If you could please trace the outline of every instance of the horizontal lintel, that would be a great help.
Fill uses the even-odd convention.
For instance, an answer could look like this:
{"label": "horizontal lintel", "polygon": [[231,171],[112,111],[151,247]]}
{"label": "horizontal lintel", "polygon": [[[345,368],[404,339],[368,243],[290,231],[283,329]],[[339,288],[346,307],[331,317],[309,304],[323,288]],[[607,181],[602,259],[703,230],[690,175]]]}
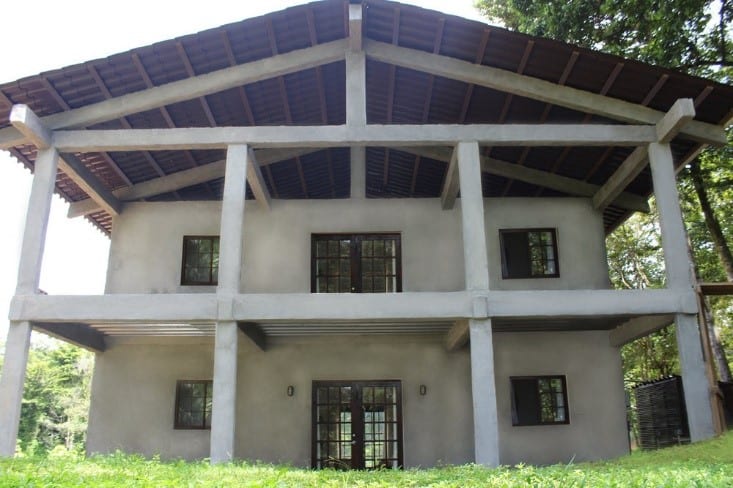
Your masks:
{"label": "horizontal lintel", "polygon": [[638,146],[657,141],[655,126],[639,125],[545,124],[494,124],[452,125],[430,124],[426,125],[371,125],[354,127],[345,125],[333,126],[273,126],[152,129],[103,130],[62,130],[53,132],[54,144],[62,152],[83,152],[151,150],[222,149],[230,145],[245,144],[255,147],[338,147],[363,145],[368,146],[403,146],[407,145],[452,146],[459,141],[472,140],[484,145],[503,146]]}

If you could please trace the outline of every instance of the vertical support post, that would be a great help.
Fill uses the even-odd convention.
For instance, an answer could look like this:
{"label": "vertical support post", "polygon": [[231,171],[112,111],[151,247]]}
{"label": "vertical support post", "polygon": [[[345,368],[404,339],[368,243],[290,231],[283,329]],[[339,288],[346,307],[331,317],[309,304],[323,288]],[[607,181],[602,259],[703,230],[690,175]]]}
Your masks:
{"label": "vertical support post", "polygon": [[473,142],[459,142],[456,148],[457,153],[461,200],[462,229],[466,290],[489,290],[489,283],[488,264],[485,233],[484,210],[478,142]]}
{"label": "vertical support post", "polygon": [[471,359],[472,392],[473,408],[475,459],[476,463],[494,467],[499,465],[499,448],[497,411],[494,366],[493,341],[491,323],[491,319],[470,319],[469,324]]}
{"label": "vertical support post", "polygon": [[[676,184],[673,159],[669,143],[651,143],[649,147],[649,157],[656,200],[659,213],[668,289],[688,289],[692,300],[694,300],[692,269]],[[676,332],[691,441],[703,440],[714,436],[713,410],[702,350],[700,333],[696,315],[686,314],[677,314],[675,318]]]}
{"label": "vertical support post", "polygon": [[365,152],[366,148],[362,146],[351,146],[350,150],[351,176],[350,199],[363,199],[366,195],[366,156]]}
{"label": "vertical support post", "polygon": [[[476,316],[481,307],[474,306],[474,318],[469,319],[469,326],[474,429],[475,463],[496,467],[499,463],[499,449],[493,344],[492,324],[490,319]],[[485,232],[484,209],[478,142],[459,142],[456,147],[461,199],[462,231],[463,240],[466,290],[488,292],[489,286],[488,262]]]}
{"label": "vertical support post", "polygon": [[220,228],[219,269],[217,292],[220,310],[215,335],[212,416],[212,421],[210,437],[210,460],[212,464],[230,461],[234,456],[236,416],[237,360],[238,348],[238,326],[231,318],[233,296],[239,293],[242,262],[243,240],[243,230],[246,190],[246,180],[249,151],[246,145],[228,146]]}
{"label": "vertical support post", "polygon": [[[16,291],[16,295],[37,294],[38,290],[48,222],[56,176],[59,155],[55,148],[38,150],[29,201],[21,250]],[[31,326],[30,322],[10,322],[5,349],[5,357],[0,386],[0,456],[11,457],[15,453],[30,340]]]}

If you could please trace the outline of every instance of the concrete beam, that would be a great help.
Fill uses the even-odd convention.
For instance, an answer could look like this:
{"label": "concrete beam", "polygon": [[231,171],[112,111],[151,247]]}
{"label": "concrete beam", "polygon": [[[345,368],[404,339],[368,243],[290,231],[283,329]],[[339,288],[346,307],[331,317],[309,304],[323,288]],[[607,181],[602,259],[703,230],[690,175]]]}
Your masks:
{"label": "concrete beam", "polygon": [[[453,146],[456,141],[472,140],[484,145],[501,146],[637,146],[656,141],[656,129],[652,126],[572,124],[507,124],[443,125],[439,124],[419,125],[361,125],[359,120],[352,125],[332,126],[274,126],[104,130],[63,130],[54,132],[54,144],[59,150],[67,152],[204,149],[223,149],[230,145],[248,144],[254,147],[304,147],[319,148],[363,145],[397,147],[418,145],[439,146]],[[351,110],[355,117],[361,117],[358,110]]]}
{"label": "concrete beam", "polygon": [[119,215],[122,211],[122,204],[118,198],[114,196],[78,158],[72,154],[63,154],[59,162],[59,168],[86,193],[94,201],[104,210],[111,215]]}
{"label": "concrete beam", "polygon": [[453,208],[460,188],[458,172],[458,163],[457,154],[458,150],[456,146],[452,152],[450,157],[448,159],[448,166],[441,193],[441,206],[443,210],[448,210]]}
{"label": "concrete beam", "polygon": [[[112,192],[115,197],[124,202],[137,200],[175,191],[180,189],[214,180],[223,177],[225,172],[225,159],[186,170],[181,171],[140,183],[129,187],[116,190]],[[264,149],[255,151],[255,157],[260,167],[314,152],[313,149]],[[67,217],[72,218],[90,214],[103,209],[92,198],[70,203]]]}
{"label": "concrete beam", "polygon": [[21,408],[30,342],[31,326],[29,322],[10,322],[5,348],[4,361],[0,383],[0,457],[14,457],[16,444],[20,418]]}
{"label": "concrete beam", "polygon": [[[502,69],[476,64],[442,55],[434,54],[367,39],[364,43],[365,52],[369,58],[384,62],[475,85],[482,86],[576,110],[630,123],[656,124],[664,117],[664,113],[644,106],[546,81]],[[682,128],[681,133],[688,138],[704,143],[721,146],[727,143],[725,132],[723,127],[697,121],[693,121]]]}
{"label": "concrete beam", "polygon": [[593,196],[593,204],[595,209],[603,209],[608,206],[618,198],[623,192],[626,187],[636,178],[646,165],[647,161],[647,148],[643,147],[637,147],[624,161],[614,173]]}
{"label": "concrete beam", "polygon": [[266,351],[267,347],[267,339],[266,335],[262,329],[256,323],[246,322],[239,322],[238,325],[240,331],[250,340],[262,351]]}
{"label": "concrete beam", "polygon": [[620,347],[628,343],[662,329],[674,322],[674,315],[669,314],[665,315],[651,315],[635,317],[625,322],[609,332],[609,341],[612,347]]}
{"label": "concrete beam", "polygon": [[[408,292],[396,294],[244,294],[234,295],[230,315],[233,320],[243,322],[317,322],[417,320],[438,321],[488,317],[509,318],[515,317],[534,318],[556,317],[573,318],[613,317],[681,313],[695,314],[698,308],[694,293],[682,290],[544,290],[540,291],[492,291],[481,294],[465,292]],[[21,295],[13,297],[8,317],[14,321],[92,323],[213,323],[219,318],[219,305],[216,294],[115,294],[92,296],[65,296]],[[475,306],[475,301],[485,301],[485,307]]]}
{"label": "concrete beam", "polygon": [[469,321],[465,319],[457,320],[445,335],[445,346],[447,351],[451,352],[459,349],[469,342]]}
{"label": "concrete beam", "polygon": [[[330,63],[344,59],[349,40],[343,39],[270,57],[169,83],[159,86],[135,92],[71,110],[54,114],[41,118],[42,124],[51,129],[56,129],[87,126],[187,100],[198,98],[206,95]],[[0,149],[7,149],[25,142],[25,136],[15,128],[0,129]]]}
{"label": "concrete beam", "polygon": [[14,127],[38,149],[48,149],[52,144],[52,134],[44,125],[40,119],[36,115],[27,105],[23,104],[13,105],[9,116],[9,120],[13,127]]}
{"label": "concrete beam", "polygon": [[44,323],[36,322],[32,324],[34,329],[61,340],[83,348],[93,352],[101,352],[105,351],[106,347],[104,336],[105,335],[85,324],[81,323]]}
{"label": "concrete beam", "polygon": [[[534,169],[513,163],[484,156],[480,156],[481,170],[487,173],[532,184],[544,188],[548,188],[575,196],[584,197],[593,197],[601,187],[593,184],[548,172]],[[650,209],[647,199],[628,192],[623,192],[613,201],[613,205],[624,209],[648,213]],[[450,162],[453,153],[450,149],[437,147],[400,147],[402,151],[440,161]]]}
{"label": "concrete beam", "polygon": [[263,177],[260,166],[252,149],[249,149],[249,161],[247,165],[247,180],[256,200],[261,207],[266,210],[270,210],[270,201],[271,199],[269,191]]}
{"label": "concrete beam", "polygon": [[499,442],[498,419],[494,367],[493,339],[490,319],[478,320],[470,319],[469,323],[471,350],[471,374],[473,409],[475,463],[491,467],[499,466]]}
{"label": "concrete beam", "polygon": [[657,136],[659,143],[667,143],[674,139],[677,135],[695,116],[695,109],[692,99],[678,99],[670,109],[656,125]]}

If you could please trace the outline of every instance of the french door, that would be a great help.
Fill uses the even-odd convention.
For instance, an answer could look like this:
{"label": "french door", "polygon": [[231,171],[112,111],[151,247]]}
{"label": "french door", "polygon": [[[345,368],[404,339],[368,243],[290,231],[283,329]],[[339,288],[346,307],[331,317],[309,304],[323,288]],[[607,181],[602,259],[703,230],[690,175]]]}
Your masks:
{"label": "french door", "polygon": [[312,391],[312,467],[317,468],[356,469],[399,468],[403,465],[402,435],[401,388],[400,381],[314,381]]}

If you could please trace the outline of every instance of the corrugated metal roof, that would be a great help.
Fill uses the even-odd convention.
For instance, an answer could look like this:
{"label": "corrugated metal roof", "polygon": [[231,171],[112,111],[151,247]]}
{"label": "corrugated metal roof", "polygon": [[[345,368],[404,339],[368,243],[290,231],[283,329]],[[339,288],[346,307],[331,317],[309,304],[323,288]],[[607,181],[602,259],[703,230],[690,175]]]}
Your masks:
{"label": "corrugated metal roof", "polygon": [[[733,87],[553,41],[529,36],[417,7],[381,0],[364,1],[364,37],[494,67],[667,111],[678,97],[697,100],[697,120],[721,125],[731,114]],[[348,30],[348,1],[324,0],[246,20],[0,85],[0,127],[6,127],[11,104],[25,103],[41,116],[76,108],[140,90],[346,37]],[[345,120],[344,61],[325,65],[94,125],[88,128],[142,128],[215,126],[344,124]],[[567,122],[612,123],[600,117],[371,60],[367,62],[367,115],[369,123],[421,124],[448,123],[560,123]],[[274,198],[342,198],[349,195],[349,164],[347,148],[334,148],[265,166],[263,175]],[[371,147],[367,152],[367,197],[438,197],[446,171],[446,163],[392,149]],[[619,166],[632,148],[484,147],[484,154],[517,164],[601,185]],[[79,155],[86,165],[111,190],[223,159],[223,151],[122,152]],[[557,192],[486,173],[483,180],[486,196],[563,196]],[[152,198],[156,200],[221,199],[222,184],[220,179]],[[63,173],[58,173],[57,192],[69,201],[80,201],[88,196]],[[652,189],[648,168],[626,190],[646,197]],[[678,162],[694,152],[698,144],[679,138],[672,143]],[[604,221],[608,230],[625,218],[627,211],[613,206],[604,211]],[[11,152],[32,169],[36,149],[27,145],[13,148]],[[87,217],[107,233],[111,231],[111,217],[101,210]]]}

